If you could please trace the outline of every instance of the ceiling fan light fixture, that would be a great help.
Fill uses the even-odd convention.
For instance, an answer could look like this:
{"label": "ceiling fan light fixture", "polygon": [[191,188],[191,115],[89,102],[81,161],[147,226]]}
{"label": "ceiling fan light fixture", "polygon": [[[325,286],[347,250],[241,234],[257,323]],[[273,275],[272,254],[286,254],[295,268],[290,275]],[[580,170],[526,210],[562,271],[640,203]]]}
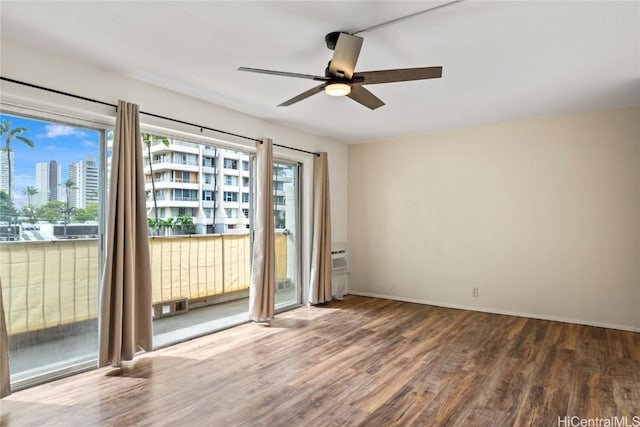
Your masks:
{"label": "ceiling fan light fixture", "polygon": [[330,83],[325,86],[325,91],[327,95],[332,96],[344,96],[348,95],[351,91],[351,85],[344,83]]}

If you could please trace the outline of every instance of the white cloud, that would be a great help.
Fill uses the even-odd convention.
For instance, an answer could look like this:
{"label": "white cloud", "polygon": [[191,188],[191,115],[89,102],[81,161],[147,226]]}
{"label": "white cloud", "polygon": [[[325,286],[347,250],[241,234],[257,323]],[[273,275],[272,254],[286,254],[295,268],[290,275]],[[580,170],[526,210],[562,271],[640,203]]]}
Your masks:
{"label": "white cloud", "polygon": [[98,143],[97,142],[85,140],[81,142],[81,145],[85,147],[96,148],[98,147]]}
{"label": "white cloud", "polygon": [[45,136],[48,138],[55,138],[61,136],[70,136],[68,135],[80,136],[84,135],[84,132],[76,128],[69,126],[57,124],[49,124],[45,126]]}

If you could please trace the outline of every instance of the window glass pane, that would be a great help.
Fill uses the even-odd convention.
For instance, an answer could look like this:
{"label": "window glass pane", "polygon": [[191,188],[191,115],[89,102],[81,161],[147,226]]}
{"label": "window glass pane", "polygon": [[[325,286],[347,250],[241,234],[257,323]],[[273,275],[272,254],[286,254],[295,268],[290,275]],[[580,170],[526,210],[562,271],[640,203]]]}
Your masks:
{"label": "window glass pane", "polygon": [[225,159],[224,162],[224,168],[229,169],[237,170],[238,168],[237,160],[231,159]]}
{"label": "window glass pane", "polygon": [[298,165],[293,163],[275,162],[274,167],[273,189],[274,197],[274,223],[276,230],[275,236],[276,256],[276,290],[275,299],[277,308],[282,308],[300,303],[301,299],[301,291],[299,276],[299,265],[298,250],[299,246],[298,217]]}
{"label": "window glass pane", "polygon": [[[248,229],[249,219],[239,214],[238,191],[218,191],[219,184],[237,186],[240,172],[236,170],[241,159],[249,159],[247,154],[160,136],[143,134],[143,153],[146,189],[151,195],[155,186],[156,199],[147,198],[147,215],[149,226],[152,279],[152,310],[154,317],[154,346],[162,346],[245,321],[247,317],[250,262],[250,247]],[[169,180],[155,180],[160,174],[174,178]],[[157,158],[171,158],[173,162],[156,162]],[[224,168],[215,168],[216,163]]]}
{"label": "window glass pane", "polygon": [[99,275],[99,219],[101,184],[99,164],[100,154],[99,147],[104,138],[105,131],[65,124],[1,114],[3,146],[0,150],[0,272],[9,339],[11,379],[14,384],[27,385],[80,367],[84,364],[94,364],[97,353],[97,318]]}

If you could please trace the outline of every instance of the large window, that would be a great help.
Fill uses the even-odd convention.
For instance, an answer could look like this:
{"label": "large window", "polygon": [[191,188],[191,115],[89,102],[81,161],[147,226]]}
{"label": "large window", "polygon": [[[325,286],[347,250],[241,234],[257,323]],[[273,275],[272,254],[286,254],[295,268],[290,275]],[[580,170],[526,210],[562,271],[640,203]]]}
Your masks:
{"label": "large window", "polygon": [[[10,128],[25,128],[21,135],[27,140],[14,139],[7,150],[0,147],[0,274],[10,339],[11,380],[18,387],[95,365],[98,337],[97,325],[98,299],[103,249],[100,244],[108,191],[110,157],[113,133],[106,127],[95,129],[78,122],[55,122],[3,114],[1,119],[10,122]],[[248,153],[210,147],[194,142],[173,140],[167,136],[143,134],[143,163],[152,278],[152,311],[154,322],[154,347],[163,346],[246,321],[250,275],[249,190],[254,185],[246,173],[211,169],[218,159],[224,159],[224,168],[235,169],[249,165]],[[298,246],[296,165],[283,163],[280,173],[288,203],[276,209],[278,302],[280,308],[299,300],[297,256]],[[216,181],[238,186],[240,176],[245,191],[216,191]]]}
{"label": "large window", "polygon": [[236,192],[224,192],[223,199],[226,202],[237,202],[238,200],[238,193]]}
{"label": "large window", "polygon": [[173,200],[178,201],[197,201],[197,190],[185,189],[174,189],[174,195]]}
{"label": "large window", "polygon": [[238,168],[238,164],[237,160],[231,159],[225,159],[224,162],[224,168],[229,169],[237,170]]}
{"label": "large window", "polygon": [[[0,153],[0,276],[9,337],[9,350],[11,377],[14,387],[20,387],[95,363],[97,352],[97,319],[99,278],[102,252],[99,246],[101,197],[104,192],[104,178],[101,171],[106,130],[86,127],[78,124],[39,120],[2,113],[0,119],[4,125]],[[6,138],[15,132],[20,138]]]}

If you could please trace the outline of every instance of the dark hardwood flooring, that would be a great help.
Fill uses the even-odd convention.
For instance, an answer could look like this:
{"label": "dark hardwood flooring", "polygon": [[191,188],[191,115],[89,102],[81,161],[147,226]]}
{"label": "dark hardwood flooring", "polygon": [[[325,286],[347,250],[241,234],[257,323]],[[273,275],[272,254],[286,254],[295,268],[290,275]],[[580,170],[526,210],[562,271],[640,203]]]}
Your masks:
{"label": "dark hardwood flooring", "polygon": [[577,416],[586,419],[627,416],[630,423],[640,412],[640,334],[601,328],[452,309],[349,295],[343,300],[317,307],[305,307],[278,315],[270,327],[248,324],[141,356],[119,369],[103,368],[12,394],[0,402],[0,425],[5,426],[393,426],[509,426],[513,425],[558,426],[558,417]]}

